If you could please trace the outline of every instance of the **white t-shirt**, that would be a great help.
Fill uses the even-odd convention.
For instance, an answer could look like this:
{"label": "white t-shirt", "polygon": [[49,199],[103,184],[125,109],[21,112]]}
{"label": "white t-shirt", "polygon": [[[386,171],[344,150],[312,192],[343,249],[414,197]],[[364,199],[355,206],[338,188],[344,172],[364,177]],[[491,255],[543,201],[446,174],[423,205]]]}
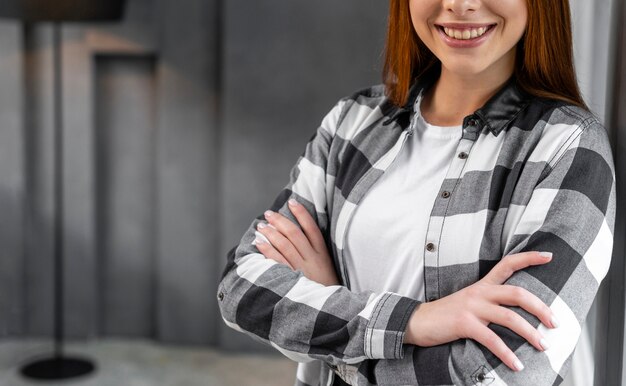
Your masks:
{"label": "white t-shirt", "polygon": [[352,291],[372,290],[377,292],[390,291],[419,300],[424,301],[424,246],[430,212],[462,135],[462,126],[446,127],[435,126],[428,123],[418,114],[413,135],[409,137],[400,153],[387,170],[364,196],[355,210],[346,234],[345,248],[346,264]]}

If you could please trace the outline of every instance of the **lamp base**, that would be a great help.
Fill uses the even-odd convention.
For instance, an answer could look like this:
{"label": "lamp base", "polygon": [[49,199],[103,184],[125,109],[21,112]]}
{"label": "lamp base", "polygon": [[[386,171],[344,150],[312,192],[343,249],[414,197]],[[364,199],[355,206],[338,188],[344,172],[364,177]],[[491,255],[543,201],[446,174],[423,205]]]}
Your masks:
{"label": "lamp base", "polygon": [[92,361],[85,359],[62,357],[51,357],[37,360],[22,367],[20,371],[23,376],[27,378],[39,380],[54,380],[75,378],[90,374],[95,371],[95,365]]}

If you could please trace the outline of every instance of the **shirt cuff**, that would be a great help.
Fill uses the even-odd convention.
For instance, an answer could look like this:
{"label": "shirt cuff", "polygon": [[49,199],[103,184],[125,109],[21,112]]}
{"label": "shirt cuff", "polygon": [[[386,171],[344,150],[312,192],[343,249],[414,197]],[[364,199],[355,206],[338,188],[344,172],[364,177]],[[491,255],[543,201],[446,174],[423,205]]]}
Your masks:
{"label": "shirt cuff", "polygon": [[366,327],[364,350],[366,356],[371,359],[403,359],[403,342],[408,322],[412,313],[421,302],[414,299],[390,292],[383,294],[374,307]]}

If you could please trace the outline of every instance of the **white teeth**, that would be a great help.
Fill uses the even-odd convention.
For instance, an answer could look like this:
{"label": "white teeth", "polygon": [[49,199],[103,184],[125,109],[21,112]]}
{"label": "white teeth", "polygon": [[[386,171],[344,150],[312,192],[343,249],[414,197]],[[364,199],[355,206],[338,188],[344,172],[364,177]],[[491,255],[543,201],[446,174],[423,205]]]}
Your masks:
{"label": "white teeth", "polygon": [[462,40],[467,40],[476,38],[483,35],[487,31],[487,27],[474,28],[470,29],[455,29],[444,27],[443,29],[446,35],[452,38]]}

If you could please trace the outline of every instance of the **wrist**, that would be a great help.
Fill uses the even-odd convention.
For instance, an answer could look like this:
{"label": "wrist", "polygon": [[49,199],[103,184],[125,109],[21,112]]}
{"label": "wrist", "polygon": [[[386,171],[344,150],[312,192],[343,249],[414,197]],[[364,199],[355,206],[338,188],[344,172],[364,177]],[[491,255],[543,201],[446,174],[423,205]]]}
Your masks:
{"label": "wrist", "polygon": [[418,323],[423,314],[425,305],[426,307],[428,303],[419,303],[415,308],[411,315],[407,324],[403,342],[404,344],[408,344],[417,345],[418,340],[419,330]]}
{"label": "wrist", "polygon": [[408,337],[405,339],[407,343],[419,346],[428,347],[434,345],[433,340],[433,336],[431,336],[432,328],[437,328],[432,325],[433,323],[432,307],[435,302],[424,302],[419,304],[411,315],[407,324],[407,333]]}

